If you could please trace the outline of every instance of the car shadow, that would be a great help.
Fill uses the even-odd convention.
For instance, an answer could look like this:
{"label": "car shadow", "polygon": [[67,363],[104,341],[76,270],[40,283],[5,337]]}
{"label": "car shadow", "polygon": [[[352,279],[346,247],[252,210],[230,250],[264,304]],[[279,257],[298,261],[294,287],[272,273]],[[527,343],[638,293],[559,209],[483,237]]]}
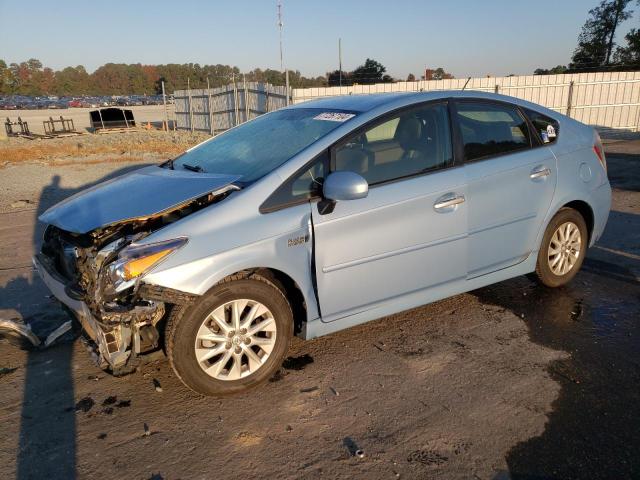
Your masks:
{"label": "car shadow", "polygon": [[[30,349],[26,363],[16,470],[16,479],[21,480],[36,478],[76,478],[76,432],[73,369],[73,333],[68,333],[49,349]],[[43,340],[51,332],[71,318],[52,298],[40,303],[38,299],[48,296],[48,291],[34,270],[30,275],[24,276],[19,272],[0,289],[0,308],[18,312],[23,321],[29,324],[36,335]],[[94,185],[145,166],[138,164],[119,169],[96,181],[77,188],[62,188],[60,175],[52,176],[50,183],[41,190],[35,211],[36,221],[33,229],[32,242],[34,253],[39,249],[44,228],[36,219],[47,209],[59,201]]]}
{"label": "car shadow", "polygon": [[548,374],[561,385],[560,394],[553,404],[543,433],[514,446],[506,456],[510,478],[517,479],[595,478],[633,478],[640,470],[640,457],[637,451],[640,440],[640,395],[639,382],[640,308],[640,259],[636,250],[640,244],[640,215],[620,212],[611,212],[606,231],[595,248],[589,251],[582,270],[569,285],[554,290],[538,285],[526,277],[519,277],[471,292],[483,303],[499,306],[523,318],[532,341],[549,348],[569,352],[568,358],[555,361],[548,367]]}

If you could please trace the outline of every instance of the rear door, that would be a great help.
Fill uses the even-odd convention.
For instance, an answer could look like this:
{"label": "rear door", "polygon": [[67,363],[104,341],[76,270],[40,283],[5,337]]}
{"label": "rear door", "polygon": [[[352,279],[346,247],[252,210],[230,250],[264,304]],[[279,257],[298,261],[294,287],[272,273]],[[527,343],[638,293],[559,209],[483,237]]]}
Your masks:
{"label": "rear door", "polygon": [[464,151],[465,171],[468,184],[467,196],[468,212],[468,257],[467,277],[472,278],[505,268],[521,262],[536,248],[535,239],[550,206],[555,189],[557,172],[555,155],[530,131],[529,123],[519,108],[509,103],[480,100],[457,100],[455,104],[455,118]]}
{"label": "rear door", "polygon": [[467,207],[465,203],[466,188],[463,167],[456,168],[453,161],[449,116],[446,101],[404,110],[389,116],[352,135],[332,149],[332,170],[351,170],[361,175],[370,183],[369,195],[363,199],[337,202],[333,211],[322,215],[315,205],[312,209],[317,287],[323,321],[331,321],[374,308],[386,303],[401,302],[404,296],[413,294],[421,298],[434,287],[466,281],[466,255]]}

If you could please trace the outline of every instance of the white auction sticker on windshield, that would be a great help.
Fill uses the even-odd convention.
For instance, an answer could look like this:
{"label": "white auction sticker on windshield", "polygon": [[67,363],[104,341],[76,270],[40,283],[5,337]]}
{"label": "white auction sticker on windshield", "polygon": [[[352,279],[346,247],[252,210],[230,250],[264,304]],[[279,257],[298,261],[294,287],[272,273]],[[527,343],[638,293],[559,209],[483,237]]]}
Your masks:
{"label": "white auction sticker on windshield", "polygon": [[330,121],[339,122],[344,122],[354,117],[356,114],[337,112],[324,112],[312,118],[318,120]]}

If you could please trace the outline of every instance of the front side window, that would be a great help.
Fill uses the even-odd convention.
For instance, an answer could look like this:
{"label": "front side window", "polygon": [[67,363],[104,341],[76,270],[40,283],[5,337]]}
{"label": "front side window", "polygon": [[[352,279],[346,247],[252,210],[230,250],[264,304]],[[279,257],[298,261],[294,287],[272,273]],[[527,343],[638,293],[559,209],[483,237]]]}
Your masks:
{"label": "front side window", "polygon": [[328,168],[328,153],[325,151],[308,165],[283,183],[261,206],[260,210],[265,213],[308,201],[322,196],[322,187]]}
{"label": "front side window", "polygon": [[210,140],[179,156],[173,163],[174,169],[182,168],[220,174],[241,175],[240,181],[250,183],[269,173],[306,148],[355,116],[354,112],[349,112],[312,108],[293,108],[280,110],[257,118]]}
{"label": "front side window", "polygon": [[336,147],[333,153],[334,170],[354,171],[364,177],[370,185],[373,185],[446,167],[452,163],[452,150],[447,103],[438,103],[410,109],[387,118],[364,131],[353,135]]}
{"label": "front side window", "polygon": [[530,139],[526,121],[515,107],[503,104],[476,102],[459,102],[456,106],[458,123],[460,130],[464,147],[464,157],[468,161],[530,148]]}

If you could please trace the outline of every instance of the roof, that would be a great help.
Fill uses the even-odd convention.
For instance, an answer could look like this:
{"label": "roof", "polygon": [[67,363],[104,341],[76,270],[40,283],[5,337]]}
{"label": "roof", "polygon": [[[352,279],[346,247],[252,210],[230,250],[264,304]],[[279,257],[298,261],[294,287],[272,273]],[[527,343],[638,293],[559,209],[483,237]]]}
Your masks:
{"label": "roof", "polygon": [[315,108],[345,110],[361,112],[365,112],[385,104],[390,103],[400,98],[415,95],[415,92],[397,92],[395,93],[363,94],[349,95],[321,98],[317,100],[308,101],[294,105],[292,108]]}
{"label": "roof", "polygon": [[360,112],[366,112],[386,104],[390,104],[402,99],[418,102],[452,97],[463,98],[482,98],[509,101],[513,103],[519,103],[517,99],[497,94],[486,92],[470,90],[436,90],[438,91],[416,92],[401,92],[369,94],[353,94],[320,98],[316,100],[306,101],[288,108],[316,108],[346,110]]}

